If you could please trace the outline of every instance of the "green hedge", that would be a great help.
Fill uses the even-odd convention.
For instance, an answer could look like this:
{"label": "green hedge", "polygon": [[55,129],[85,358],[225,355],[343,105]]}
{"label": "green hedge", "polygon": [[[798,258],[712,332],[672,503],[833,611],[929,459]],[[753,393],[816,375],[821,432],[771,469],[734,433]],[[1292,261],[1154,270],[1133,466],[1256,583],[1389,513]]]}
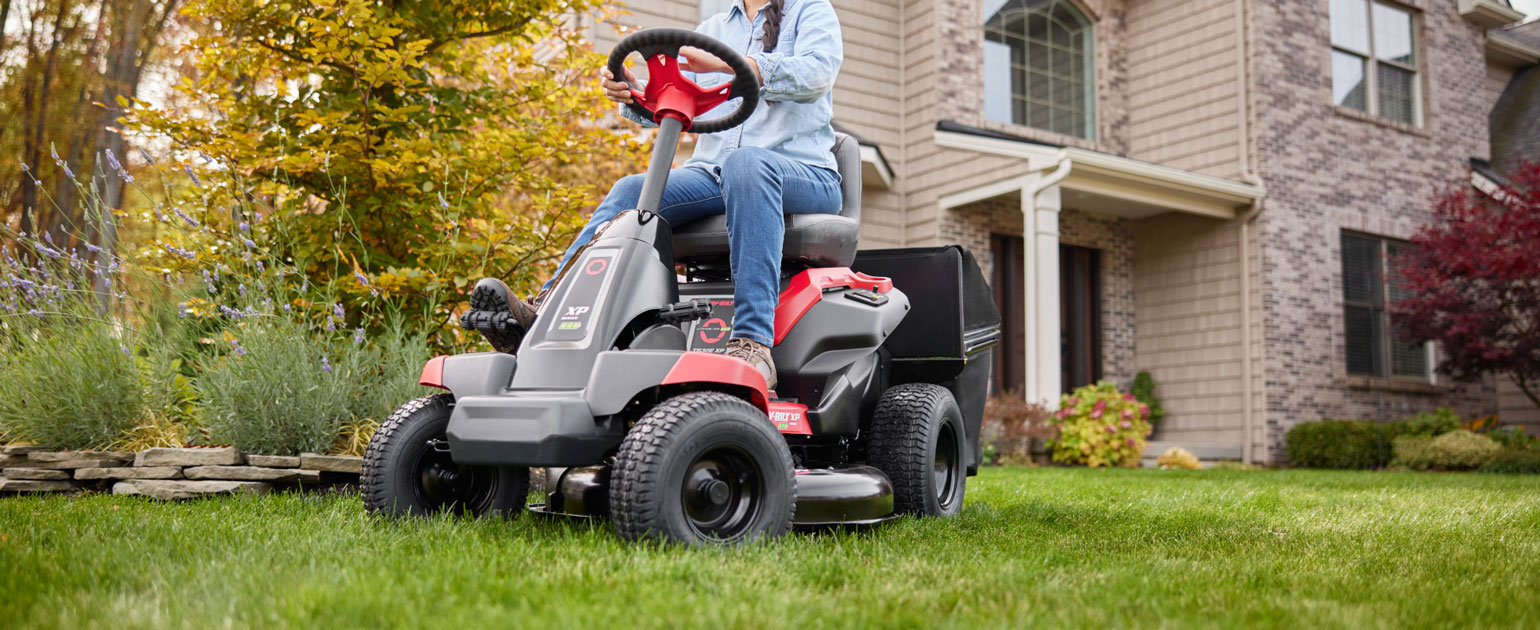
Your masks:
{"label": "green hedge", "polygon": [[1483,473],[1508,474],[1540,474],[1540,451],[1511,448],[1506,448],[1493,459],[1480,467],[1479,471]]}
{"label": "green hedge", "polygon": [[1321,420],[1301,423],[1292,428],[1286,435],[1287,451],[1290,459],[1295,466],[1310,468],[1351,469],[1381,468],[1387,465],[1393,457],[1393,441],[1399,431],[1395,424],[1360,420]]}

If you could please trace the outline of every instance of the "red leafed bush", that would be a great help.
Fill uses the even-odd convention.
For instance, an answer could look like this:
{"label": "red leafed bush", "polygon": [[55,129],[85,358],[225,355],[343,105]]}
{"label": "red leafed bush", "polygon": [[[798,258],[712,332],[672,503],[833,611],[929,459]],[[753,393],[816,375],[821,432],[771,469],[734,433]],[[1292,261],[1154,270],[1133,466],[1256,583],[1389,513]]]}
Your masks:
{"label": "red leafed bush", "polygon": [[1507,375],[1540,407],[1540,163],[1524,162],[1510,184],[1486,195],[1463,189],[1448,191],[1436,199],[1433,220],[1412,239],[1413,246],[1398,257],[1396,268],[1405,289],[1413,296],[1392,304],[1392,318],[1399,337],[1408,342],[1437,341],[1444,352],[1439,370],[1457,379],[1470,380],[1489,373]]}

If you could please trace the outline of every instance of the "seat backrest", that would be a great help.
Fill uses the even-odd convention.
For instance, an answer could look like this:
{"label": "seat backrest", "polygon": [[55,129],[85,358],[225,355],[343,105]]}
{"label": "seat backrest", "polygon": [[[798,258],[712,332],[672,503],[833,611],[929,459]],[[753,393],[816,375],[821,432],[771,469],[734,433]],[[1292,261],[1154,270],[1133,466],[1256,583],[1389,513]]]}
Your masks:
{"label": "seat backrest", "polygon": [[837,169],[842,179],[842,207],[840,215],[859,222],[860,217],[862,190],[862,163],[860,146],[856,139],[844,133],[835,132],[835,142],[833,150],[836,159]]}

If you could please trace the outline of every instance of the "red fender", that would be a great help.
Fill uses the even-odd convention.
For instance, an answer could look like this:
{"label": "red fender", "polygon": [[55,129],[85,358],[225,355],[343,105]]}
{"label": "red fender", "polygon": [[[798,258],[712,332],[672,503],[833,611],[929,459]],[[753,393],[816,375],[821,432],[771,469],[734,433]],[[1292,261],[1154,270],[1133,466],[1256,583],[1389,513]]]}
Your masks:
{"label": "red fender", "polygon": [[769,405],[768,387],[764,377],[746,361],[720,354],[692,351],[683,353],[663,380],[662,385],[697,383],[718,383],[744,387],[750,391],[750,402],[768,415]]}

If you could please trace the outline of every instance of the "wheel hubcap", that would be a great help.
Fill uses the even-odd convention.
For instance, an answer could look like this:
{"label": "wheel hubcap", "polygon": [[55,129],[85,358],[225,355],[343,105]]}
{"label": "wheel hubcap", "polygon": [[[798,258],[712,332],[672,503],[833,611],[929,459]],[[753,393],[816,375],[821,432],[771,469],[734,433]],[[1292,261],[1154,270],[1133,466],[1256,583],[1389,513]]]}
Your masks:
{"label": "wheel hubcap", "polygon": [[496,476],[491,468],[475,466],[461,466],[454,463],[447,452],[434,449],[430,440],[429,446],[421,453],[416,467],[415,486],[418,501],[427,511],[434,512],[446,509],[464,509],[479,513],[489,508],[496,489]]}
{"label": "wheel hubcap", "polygon": [[709,449],[693,461],[686,472],[681,493],[686,519],[693,530],[703,538],[725,540],[741,536],[749,530],[760,510],[764,493],[763,478],[758,467],[744,451],[735,447],[725,446]]}
{"label": "wheel hubcap", "polygon": [[953,421],[948,420],[941,429],[934,455],[932,476],[938,504],[944,509],[950,507],[955,499],[955,487],[958,474],[957,444]]}

